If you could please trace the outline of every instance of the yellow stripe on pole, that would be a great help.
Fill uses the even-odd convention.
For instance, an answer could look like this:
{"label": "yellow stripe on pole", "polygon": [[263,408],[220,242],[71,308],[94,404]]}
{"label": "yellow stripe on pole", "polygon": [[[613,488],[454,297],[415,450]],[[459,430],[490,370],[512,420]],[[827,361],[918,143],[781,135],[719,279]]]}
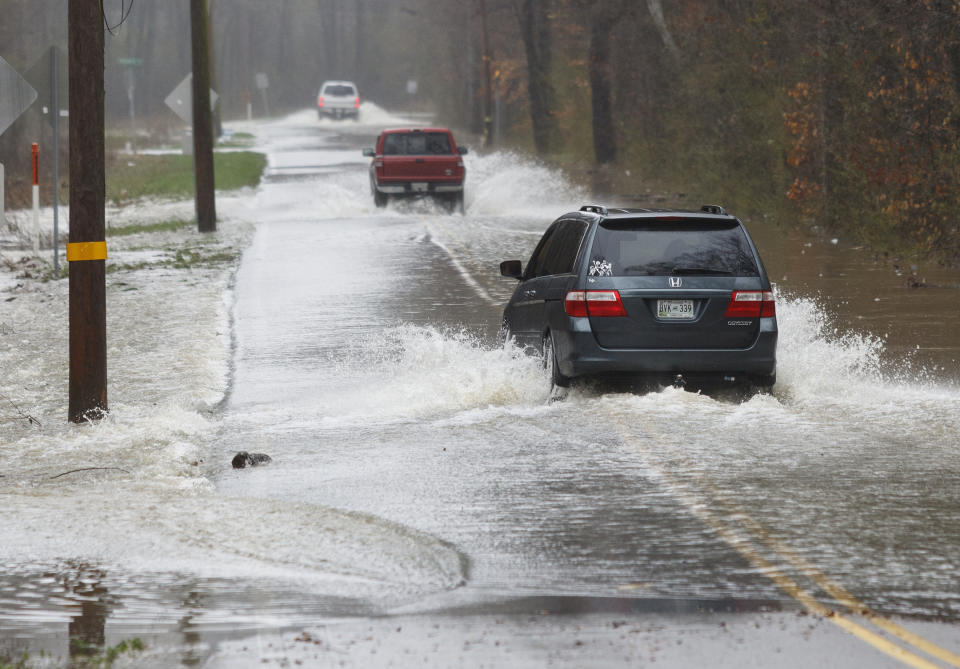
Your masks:
{"label": "yellow stripe on pole", "polygon": [[68,262],[78,261],[103,260],[107,259],[107,248],[105,240],[97,242],[87,242],[67,243],[66,258]]}

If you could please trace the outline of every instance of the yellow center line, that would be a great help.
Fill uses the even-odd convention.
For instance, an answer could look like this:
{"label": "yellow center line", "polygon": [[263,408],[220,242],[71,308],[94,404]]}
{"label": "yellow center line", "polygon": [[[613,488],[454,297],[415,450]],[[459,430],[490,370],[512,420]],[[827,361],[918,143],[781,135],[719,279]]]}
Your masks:
{"label": "yellow center line", "polygon": [[702,506],[696,514],[718,533],[721,538],[749,561],[786,593],[795,599],[812,612],[819,615],[882,652],[916,669],[941,669],[938,665],[912,653],[827,607],[804,590],[794,581],[762,556],[748,541],[737,535]]}
{"label": "yellow center line", "polygon": [[[713,529],[729,545],[744,557],[782,590],[812,612],[821,616],[880,651],[912,667],[919,669],[941,669],[938,665],[898,645],[829,608],[799,586],[796,582],[761,555],[749,541],[736,533],[712,513],[695,494],[687,490],[687,486],[660,469],[658,472],[693,513]],[[779,540],[775,538],[737,504],[728,499],[702,476],[695,474],[705,488],[709,488],[714,498],[736,513],[749,532],[819,585],[833,598],[853,613],[864,615],[868,621],[922,651],[956,667],[960,667],[960,656],[938,646],[872,611],[840,586],[829,580],[825,575]],[[618,416],[611,416],[625,441],[644,453],[650,453],[627,429]]]}
{"label": "yellow center line", "polygon": [[785,558],[805,575],[819,585],[832,597],[852,612],[861,614],[871,623],[928,654],[950,664],[951,666],[960,668],[960,655],[938,646],[887,618],[875,612],[797,553],[789,546],[769,533],[765,528],[752,518],[734,501],[726,497],[722,492],[715,490],[712,493],[716,499],[730,510],[736,512],[748,529],[752,532],[777,553]]}

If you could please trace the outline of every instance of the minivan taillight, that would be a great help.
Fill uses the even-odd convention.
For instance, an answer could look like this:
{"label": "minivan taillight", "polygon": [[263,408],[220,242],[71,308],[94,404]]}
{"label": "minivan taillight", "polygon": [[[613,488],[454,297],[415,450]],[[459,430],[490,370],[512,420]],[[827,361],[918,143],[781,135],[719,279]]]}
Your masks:
{"label": "minivan taillight", "polygon": [[724,315],[725,318],[747,318],[770,317],[775,316],[775,303],[772,291],[734,291]]}
{"label": "minivan taillight", "polygon": [[614,290],[591,290],[589,291],[569,291],[566,295],[564,303],[566,313],[570,316],[577,317],[622,317],[627,315],[618,291]]}
{"label": "minivan taillight", "polygon": [[360,99],[359,97],[355,97],[354,104],[354,108],[359,108],[360,104]]}
{"label": "minivan taillight", "polygon": [[761,310],[761,317],[775,317],[775,300],[772,291],[763,291],[763,298]]}
{"label": "minivan taillight", "polygon": [[324,106],[324,97],[321,95],[322,96],[318,96],[317,104],[319,108]]}

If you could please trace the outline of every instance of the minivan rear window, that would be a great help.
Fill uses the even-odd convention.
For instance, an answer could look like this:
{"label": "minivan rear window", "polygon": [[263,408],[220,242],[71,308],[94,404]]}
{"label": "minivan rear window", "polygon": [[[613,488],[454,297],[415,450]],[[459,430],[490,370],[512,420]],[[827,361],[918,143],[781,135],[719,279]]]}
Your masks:
{"label": "minivan rear window", "polygon": [[397,133],[387,134],[384,140],[383,155],[439,155],[452,153],[449,137],[446,133],[418,133]]}
{"label": "minivan rear window", "polygon": [[682,222],[642,221],[606,221],[599,226],[591,249],[589,275],[596,276],[702,275],[707,276],[759,276],[758,268],[744,231],[736,222],[691,220]]}

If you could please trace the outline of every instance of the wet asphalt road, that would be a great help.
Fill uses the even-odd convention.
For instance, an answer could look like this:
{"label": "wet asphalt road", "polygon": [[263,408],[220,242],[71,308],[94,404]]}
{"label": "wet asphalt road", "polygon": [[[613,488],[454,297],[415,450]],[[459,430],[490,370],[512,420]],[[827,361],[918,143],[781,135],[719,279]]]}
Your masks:
{"label": "wet asphalt road", "polygon": [[[222,431],[222,451],[266,451],[275,459],[268,468],[224,473],[216,485],[225,494],[312,504],[368,514],[437,538],[461,555],[463,580],[429,595],[372,602],[361,597],[331,601],[321,616],[343,624],[324,628],[352,663],[372,651],[381,667],[408,656],[430,666],[508,664],[591,666],[570,639],[586,628],[597,666],[772,666],[960,666],[960,453],[960,397],[954,385],[885,378],[860,341],[823,336],[818,309],[799,295],[778,305],[782,339],[780,383],[773,397],[708,397],[669,389],[645,394],[592,386],[576,389],[563,401],[551,402],[537,361],[495,345],[501,307],[513,286],[495,272],[500,259],[526,258],[543,229],[567,204],[545,200],[542,215],[505,195],[501,203],[475,180],[491,167],[475,157],[466,216],[446,216],[426,203],[394,205],[382,212],[372,208],[360,148],[371,143],[372,129],[303,120],[270,130],[271,169],[259,203],[276,214],[260,224],[236,279],[234,380]],[[310,644],[289,642],[286,656],[233,648],[212,664],[303,657]],[[516,653],[462,653],[477,635],[511,644]],[[387,630],[407,627],[403,641],[388,641]],[[543,174],[531,170],[529,188],[539,189]],[[638,630],[632,637],[615,632],[626,623]],[[715,633],[729,624],[739,629],[733,637]],[[533,636],[549,647],[538,655]]]}

